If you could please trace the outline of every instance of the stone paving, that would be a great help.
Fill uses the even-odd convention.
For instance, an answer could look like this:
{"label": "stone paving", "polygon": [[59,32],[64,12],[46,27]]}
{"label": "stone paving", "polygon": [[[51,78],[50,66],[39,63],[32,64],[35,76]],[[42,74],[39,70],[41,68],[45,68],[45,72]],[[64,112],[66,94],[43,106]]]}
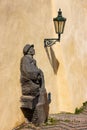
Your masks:
{"label": "stone paving", "polygon": [[87,106],[81,114],[70,114],[66,113],[56,114],[50,115],[50,117],[48,118],[53,119],[53,123],[49,123],[49,121],[47,125],[46,124],[39,127],[35,127],[34,125],[30,124],[26,124],[24,123],[21,127],[13,129],[14,130],[87,130]]}

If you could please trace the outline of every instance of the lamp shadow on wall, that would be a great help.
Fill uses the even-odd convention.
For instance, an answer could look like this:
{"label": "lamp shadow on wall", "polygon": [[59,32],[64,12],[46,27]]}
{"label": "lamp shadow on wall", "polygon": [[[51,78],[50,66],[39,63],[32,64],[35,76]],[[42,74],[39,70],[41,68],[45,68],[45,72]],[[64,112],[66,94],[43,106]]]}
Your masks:
{"label": "lamp shadow on wall", "polygon": [[48,57],[50,63],[53,69],[54,73],[54,74],[58,74],[57,73],[59,66],[59,62],[56,57],[53,49],[51,48],[53,47],[49,47],[49,50],[46,46],[45,50]]}

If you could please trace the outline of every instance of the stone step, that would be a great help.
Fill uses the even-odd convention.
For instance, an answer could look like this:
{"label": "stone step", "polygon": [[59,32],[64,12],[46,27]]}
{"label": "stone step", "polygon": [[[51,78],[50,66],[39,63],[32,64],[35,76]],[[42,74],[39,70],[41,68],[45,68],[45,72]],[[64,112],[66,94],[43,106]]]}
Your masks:
{"label": "stone step", "polygon": [[87,111],[87,107],[86,106],[83,110],[83,111]]}
{"label": "stone step", "polygon": [[[24,127],[21,127],[20,130],[83,130],[87,130],[87,115],[82,113],[78,115],[70,114],[59,114],[50,116],[50,118],[53,118],[57,120],[58,122],[57,121],[55,125],[50,125],[44,126],[44,125],[40,127],[34,127],[29,124],[24,125]],[[15,130],[19,130],[19,129],[13,129]],[[85,114],[85,111],[84,112]]]}
{"label": "stone step", "polygon": [[74,129],[70,127],[63,124],[61,124],[54,126],[52,126],[48,127],[50,126],[42,128],[41,130],[74,130]]}
{"label": "stone step", "polygon": [[33,128],[23,128],[19,130],[87,130],[87,123],[83,123],[77,122],[78,123],[74,122],[66,122],[60,121],[60,123],[59,121],[57,125],[44,126],[40,128],[41,127]]}
{"label": "stone step", "polygon": [[87,112],[83,111],[82,114],[87,115]]}
{"label": "stone step", "polygon": [[82,123],[77,124],[79,123],[75,124],[72,125],[72,123],[60,122],[59,125],[53,126],[48,127],[50,126],[47,127],[49,128],[46,127],[41,130],[56,130],[57,127],[57,130],[87,130],[87,123],[84,123],[80,124]]}
{"label": "stone step", "polygon": [[87,123],[83,123],[79,122],[75,123],[71,122],[63,122],[63,121],[60,123],[73,128],[76,127],[74,128],[79,127],[86,127],[87,129]]}
{"label": "stone step", "polygon": [[79,127],[77,128],[75,129],[77,130],[87,130],[87,127]]}

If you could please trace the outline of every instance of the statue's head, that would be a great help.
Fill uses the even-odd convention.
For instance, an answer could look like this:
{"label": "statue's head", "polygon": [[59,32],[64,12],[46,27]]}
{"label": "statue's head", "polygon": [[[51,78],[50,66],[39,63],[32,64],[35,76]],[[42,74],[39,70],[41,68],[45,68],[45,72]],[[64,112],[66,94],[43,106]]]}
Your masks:
{"label": "statue's head", "polygon": [[30,55],[34,55],[35,54],[34,45],[32,44],[33,45],[27,44],[26,44],[23,49],[23,54],[25,55],[29,54]]}

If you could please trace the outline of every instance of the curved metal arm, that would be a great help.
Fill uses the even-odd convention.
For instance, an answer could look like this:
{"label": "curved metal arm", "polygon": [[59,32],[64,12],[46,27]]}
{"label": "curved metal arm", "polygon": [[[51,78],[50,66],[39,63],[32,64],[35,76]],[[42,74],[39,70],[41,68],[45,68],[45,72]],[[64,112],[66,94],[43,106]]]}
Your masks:
{"label": "curved metal arm", "polygon": [[60,38],[60,34],[57,35],[59,36],[56,40],[56,38],[48,39],[44,39],[44,47],[49,47],[56,43],[56,42],[60,42]]}
{"label": "curved metal arm", "polygon": [[57,39],[44,39],[44,47],[49,47],[53,45],[54,44],[56,44],[54,43],[60,40]]}

